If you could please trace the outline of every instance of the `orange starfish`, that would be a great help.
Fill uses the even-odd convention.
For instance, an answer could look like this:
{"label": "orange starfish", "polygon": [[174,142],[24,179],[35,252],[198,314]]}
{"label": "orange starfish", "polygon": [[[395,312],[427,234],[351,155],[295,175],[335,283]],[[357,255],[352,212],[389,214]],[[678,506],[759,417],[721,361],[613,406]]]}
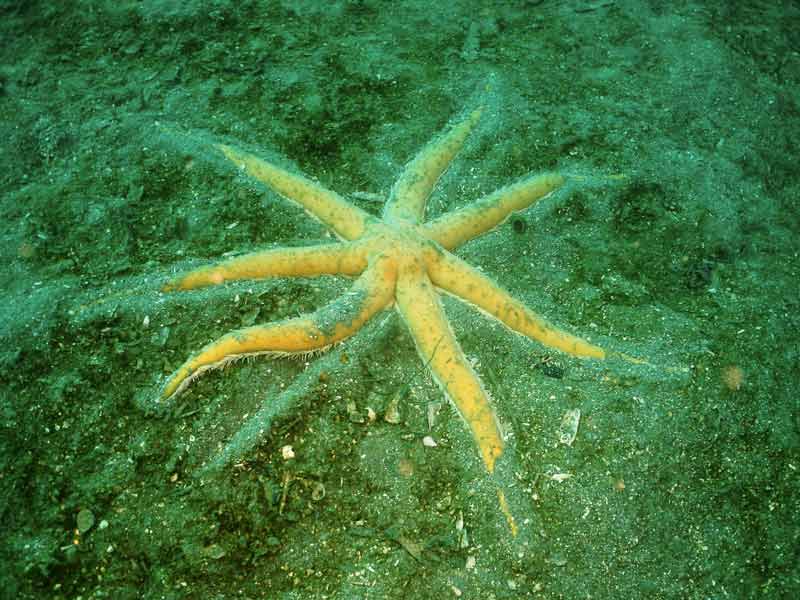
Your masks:
{"label": "orange starfish", "polygon": [[[443,290],[483,310],[513,331],[574,356],[602,359],[607,355],[603,349],[551,325],[480,272],[450,252],[458,246],[493,229],[511,214],[524,209],[563,185],[566,178],[554,173],[528,176],[464,207],[423,224],[425,204],[440,176],[452,162],[481,115],[479,108],[431,142],[407,165],[394,186],[380,220],[305,177],[291,173],[229,145],[215,145],[222,154],[250,176],[300,206],[334,232],[343,242],[298,248],[280,248],[249,254],[195,270],[168,282],[164,291],[188,290],[235,280],[275,277],[312,277],[326,274],[358,277],[348,293],[309,315],[233,331],[199,350],[168,378],[159,396],[162,401],[176,396],[199,374],[241,357],[262,354],[276,356],[322,351],[356,333],[368,320],[386,308],[395,307],[410,331],[422,360],[469,426],[487,471],[491,474],[504,449],[504,440],[486,391],[454,336],[440,303],[439,294]],[[514,528],[502,492],[498,491],[502,508]]]}

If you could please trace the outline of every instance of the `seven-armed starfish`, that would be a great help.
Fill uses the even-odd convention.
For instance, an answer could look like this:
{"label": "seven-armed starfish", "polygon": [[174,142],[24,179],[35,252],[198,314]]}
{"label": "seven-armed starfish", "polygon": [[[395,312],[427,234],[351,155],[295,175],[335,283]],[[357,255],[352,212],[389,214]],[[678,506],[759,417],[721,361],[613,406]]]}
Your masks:
{"label": "seven-armed starfish", "polygon": [[[493,229],[515,211],[522,210],[563,185],[565,178],[553,173],[529,176],[464,207],[422,224],[426,202],[437,181],[459,151],[481,114],[477,109],[422,149],[401,173],[379,220],[314,182],[227,145],[215,146],[235,165],[282,196],[297,203],[345,241],[300,248],[280,248],[249,254],[192,271],[166,284],[164,291],[187,290],[229,281],[283,276],[312,277],[326,274],[358,277],[349,293],[310,314],[273,323],[236,330],[211,343],[188,359],[165,383],[159,399],[169,399],[182,391],[193,379],[205,371],[244,356],[302,354],[325,349],[357,332],[376,313],[393,306],[408,326],[422,360],[467,423],[478,446],[486,469],[492,473],[505,444],[486,391],[456,340],[440,304],[439,291],[445,291],[483,310],[513,331],[577,357],[605,358],[605,350],[549,324],[487,277],[450,252],[458,246]],[[500,491],[500,504],[515,529]]]}

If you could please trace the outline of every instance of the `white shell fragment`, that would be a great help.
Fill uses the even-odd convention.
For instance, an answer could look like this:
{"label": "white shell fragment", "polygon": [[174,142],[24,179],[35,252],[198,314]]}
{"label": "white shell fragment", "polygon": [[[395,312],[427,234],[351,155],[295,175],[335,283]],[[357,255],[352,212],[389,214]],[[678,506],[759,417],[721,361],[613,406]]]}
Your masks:
{"label": "white shell fragment", "polygon": [[559,428],[559,443],[569,446],[571,446],[577,436],[581,415],[580,409],[574,408],[566,411],[563,416]]}
{"label": "white shell fragment", "polygon": [[427,405],[427,421],[429,430],[431,430],[435,427],[438,417],[440,411],[442,407],[442,402],[429,402]]}
{"label": "white shell fragment", "polygon": [[294,459],[295,453],[291,445],[286,445],[281,448],[281,454],[284,460]]}
{"label": "white shell fragment", "polygon": [[389,403],[384,413],[384,420],[391,424],[396,424],[400,423],[401,419],[399,408],[400,395],[396,394]]}
{"label": "white shell fragment", "polygon": [[466,528],[461,530],[457,532],[458,541],[458,545],[459,549],[465,549],[469,547],[469,540]]}
{"label": "white shell fragment", "polygon": [[347,412],[350,422],[355,423],[364,423],[365,421],[364,417],[358,409],[355,401],[351,400],[347,402],[346,407]]}
{"label": "white shell fragment", "polygon": [[425,436],[422,440],[423,446],[433,448],[438,446],[438,445],[434,439],[430,436]]}

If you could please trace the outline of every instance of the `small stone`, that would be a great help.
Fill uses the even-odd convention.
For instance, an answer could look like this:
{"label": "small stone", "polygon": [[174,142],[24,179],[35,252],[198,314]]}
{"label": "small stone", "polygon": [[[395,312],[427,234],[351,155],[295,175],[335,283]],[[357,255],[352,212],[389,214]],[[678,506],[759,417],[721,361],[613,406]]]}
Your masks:
{"label": "small stone", "polygon": [[284,460],[289,460],[295,458],[295,453],[291,445],[286,445],[281,448],[281,454]]}
{"label": "small stone", "polygon": [[422,441],[423,445],[427,447],[433,448],[438,446],[437,442],[430,436],[425,436]]}
{"label": "small stone", "polygon": [[77,515],[76,522],[78,530],[80,534],[84,534],[91,529],[95,522],[95,518],[92,512],[88,509],[82,509]]}
{"label": "small stone", "polygon": [[311,496],[313,501],[318,501],[324,498],[326,494],[326,490],[324,485],[320,482],[316,482],[313,486]]}

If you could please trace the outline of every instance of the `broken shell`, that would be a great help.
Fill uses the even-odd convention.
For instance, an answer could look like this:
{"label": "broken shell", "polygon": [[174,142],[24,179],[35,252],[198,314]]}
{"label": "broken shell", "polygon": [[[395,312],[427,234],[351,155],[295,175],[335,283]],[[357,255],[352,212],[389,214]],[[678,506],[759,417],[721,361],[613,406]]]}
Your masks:
{"label": "broken shell", "polygon": [[409,477],[413,476],[415,468],[413,461],[407,458],[401,458],[398,463],[398,471],[401,476],[405,477]]}
{"label": "broken shell", "polygon": [[425,436],[422,441],[423,445],[427,447],[433,448],[438,446],[437,442],[430,436]]}
{"label": "broken shell", "polygon": [[324,498],[326,493],[325,486],[321,482],[317,482],[313,485],[311,496],[313,501],[318,501]]}
{"label": "broken shell", "polygon": [[400,423],[401,419],[399,409],[400,394],[396,394],[392,399],[387,406],[383,417],[385,421],[391,424],[396,424]]}
{"label": "broken shell", "polygon": [[457,532],[458,541],[458,545],[459,549],[465,549],[469,547],[469,540],[466,528]]}
{"label": "broken shell", "polygon": [[559,442],[564,445],[571,446],[576,437],[581,416],[581,410],[576,408],[565,411],[559,429]]}
{"label": "broken shell", "polygon": [[218,560],[222,558],[226,555],[225,549],[221,546],[217,544],[212,544],[203,548],[204,554],[209,557],[215,560]]}
{"label": "broken shell", "polygon": [[355,423],[364,423],[365,420],[363,416],[359,411],[356,404],[354,400],[349,400],[346,405],[346,409],[348,416],[350,422]]}
{"label": "broken shell", "polygon": [[286,445],[281,448],[281,454],[284,460],[289,460],[295,458],[295,453],[291,445]]}
{"label": "broken shell", "polygon": [[423,547],[417,542],[401,534],[398,536],[397,541],[415,560],[419,561],[421,560],[422,552]]}
{"label": "broken shell", "polygon": [[431,402],[427,404],[427,421],[429,430],[432,430],[434,427],[438,418],[438,414],[442,407],[442,402]]}

